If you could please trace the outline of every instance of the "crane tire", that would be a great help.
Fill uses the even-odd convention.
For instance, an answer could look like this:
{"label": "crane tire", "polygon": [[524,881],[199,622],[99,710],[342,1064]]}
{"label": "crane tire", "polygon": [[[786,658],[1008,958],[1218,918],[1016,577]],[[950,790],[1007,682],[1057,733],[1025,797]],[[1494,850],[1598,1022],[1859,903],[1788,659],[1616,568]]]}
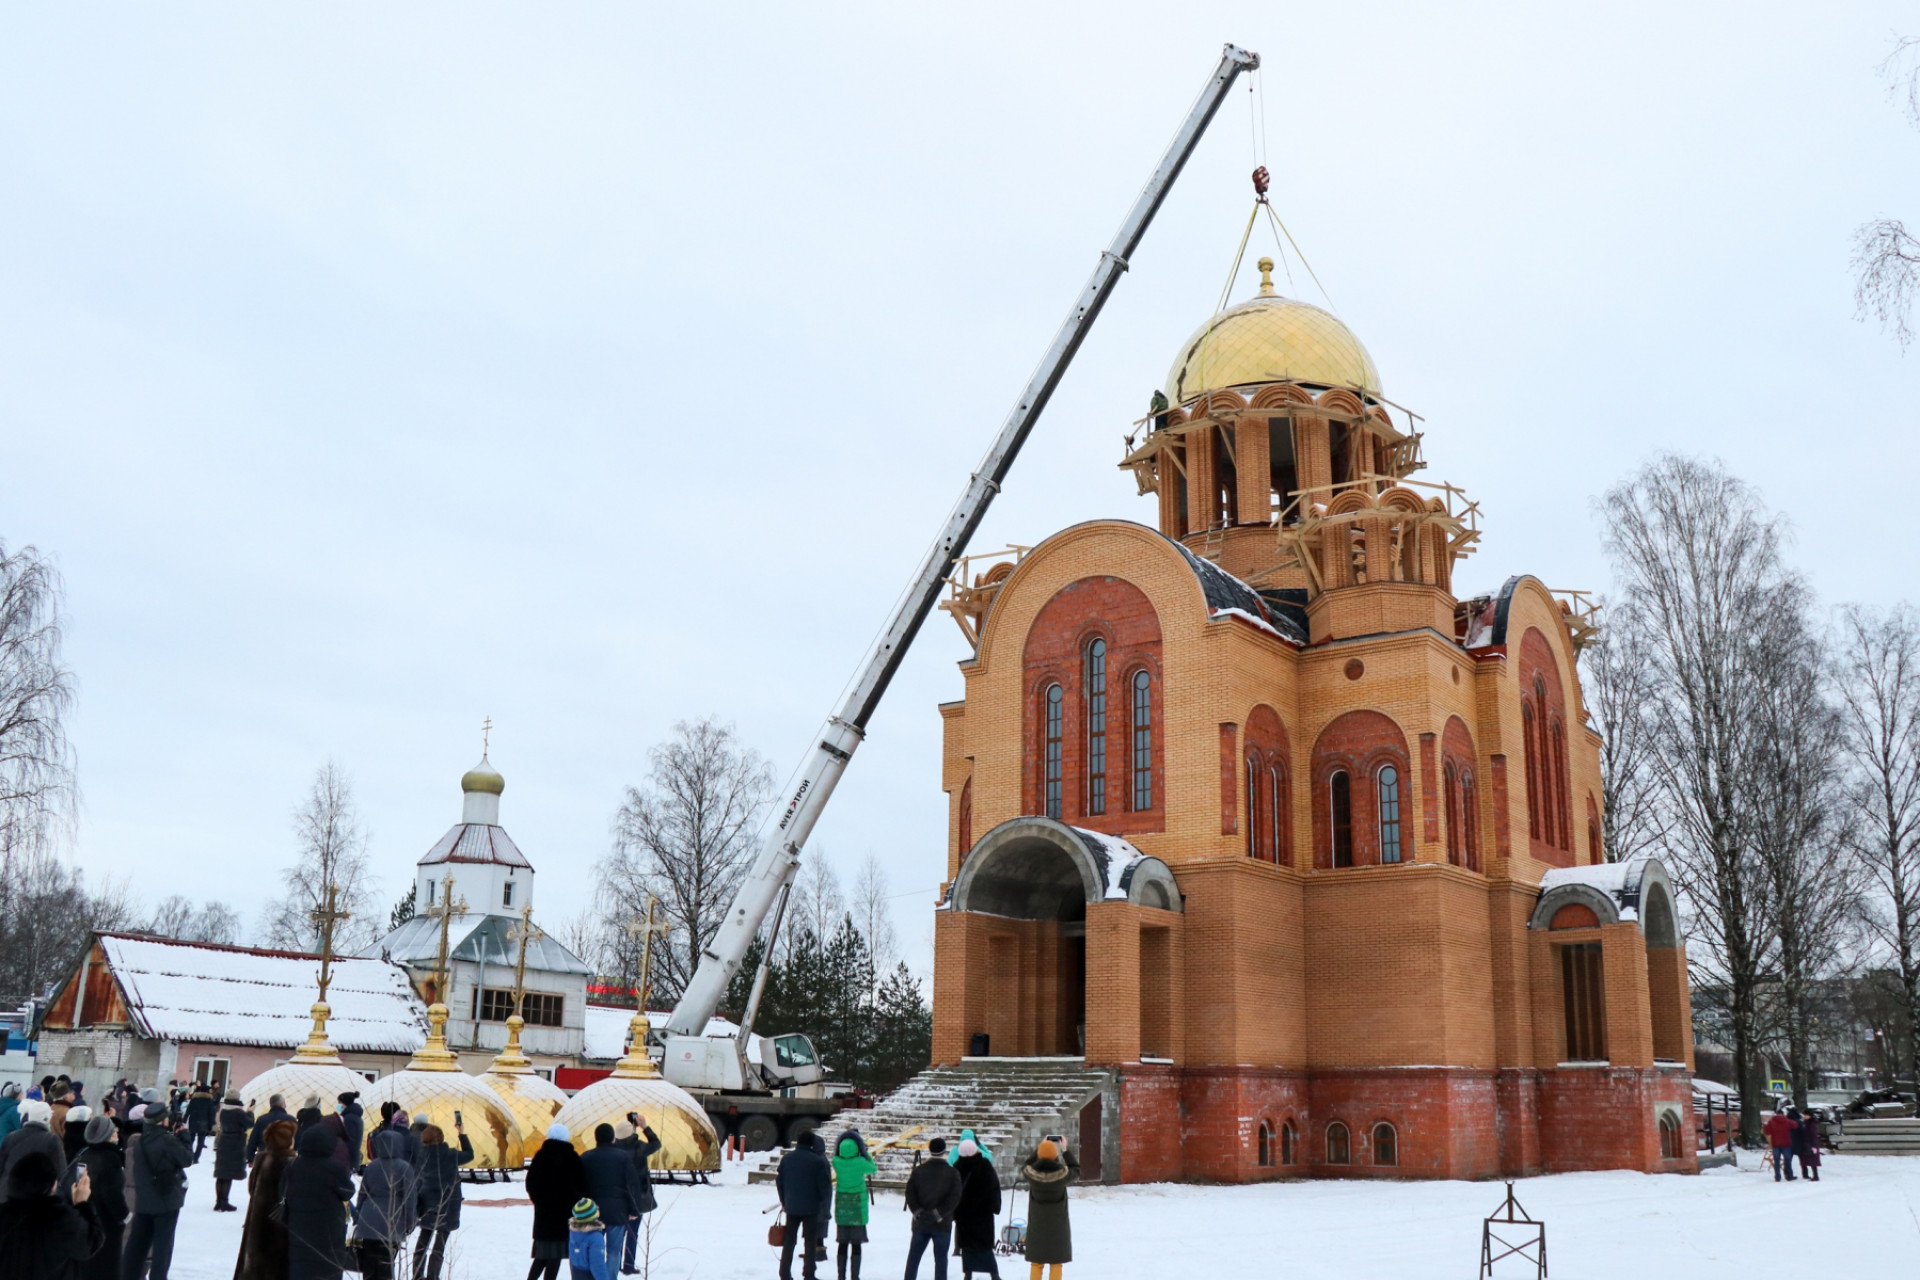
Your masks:
{"label": "crane tire", "polygon": [[739,1124],[738,1132],[747,1150],[751,1152],[762,1152],[770,1150],[777,1146],[779,1141],[779,1127],[772,1118],[764,1115],[755,1114],[744,1117]]}

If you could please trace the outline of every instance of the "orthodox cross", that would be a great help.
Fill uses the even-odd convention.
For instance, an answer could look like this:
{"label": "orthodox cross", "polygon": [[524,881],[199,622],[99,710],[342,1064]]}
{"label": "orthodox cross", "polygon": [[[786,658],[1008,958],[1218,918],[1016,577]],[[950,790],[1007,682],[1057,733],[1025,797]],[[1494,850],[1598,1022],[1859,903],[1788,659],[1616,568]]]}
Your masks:
{"label": "orthodox cross", "polygon": [[515,982],[513,992],[515,1017],[521,1015],[525,992],[524,976],[528,943],[545,938],[544,931],[531,923],[531,903],[523,904],[520,924],[510,929],[506,936],[508,940],[518,944],[518,952],[515,970]]}
{"label": "orthodox cross", "polygon": [[453,893],[454,879],[450,872],[444,877],[440,904],[427,908],[424,914],[440,921],[440,935],[435,973],[436,991],[435,1003],[445,1004],[448,993],[448,966],[450,921],[454,915],[464,916],[468,909],[464,899],[455,899]]}
{"label": "orthodox cross", "polygon": [[491,723],[490,715],[483,720],[483,759],[487,756],[489,747]]}
{"label": "orthodox cross", "polygon": [[663,918],[655,922],[655,911],[659,900],[650,894],[644,921],[638,915],[626,926],[629,937],[643,938],[643,954],[639,988],[638,1009],[645,1014],[650,993],[651,980],[652,947],[655,934],[663,937],[674,928],[670,921]]}
{"label": "orthodox cross", "polygon": [[319,976],[319,1001],[325,1004],[331,980],[331,967],[335,927],[340,922],[351,918],[351,914],[337,907],[338,886],[329,881],[325,887],[324,901],[310,913],[310,920],[319,929],[321,946],[321,964]]}

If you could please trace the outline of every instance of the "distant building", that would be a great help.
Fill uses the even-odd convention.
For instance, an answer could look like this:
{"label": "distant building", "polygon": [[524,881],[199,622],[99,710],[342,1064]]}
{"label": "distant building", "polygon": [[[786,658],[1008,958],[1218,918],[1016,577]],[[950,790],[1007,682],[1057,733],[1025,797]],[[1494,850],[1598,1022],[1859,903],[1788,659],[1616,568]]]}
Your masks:
{"label": "distant building", "polygon": [[[416,864],[415,901],[419,912],[363,954],[388,959],[404,967],[423,1001],[442,998],[435,986],[445,880],[452,876],[454,900],[467,906],[449,925],[448,1043],[470,1073],[485,1072],[506,1041],[506,1020],[512,1013],[518,927],[534,896],[534,868],[498,821],[504,778],[484,759],[462,777],[463,816]],[[522,1048],[540,1073],[550,1079],[558,1068],[575,1066],[584,1048],[589,967],[557,940],[543,935],[528,945]]]}
{"label": "distant building", "polygon": [[[176,1080],[207,1082],[219,1089],[239,1085],[288,1059],[311,1031],[319,956],[304,953],[188,942],[127,933],[98,932],[75,972],[56,990],[40,1025],[38,1074],[63,1074],[85,1083],[92,1098],[123,1077],[144,1088]],[[425,1039],[425,1010],[401,967],[375,959],[343,958],[333,962],[328,1031],[346,1066],[373,1078],[402,1068]]]}

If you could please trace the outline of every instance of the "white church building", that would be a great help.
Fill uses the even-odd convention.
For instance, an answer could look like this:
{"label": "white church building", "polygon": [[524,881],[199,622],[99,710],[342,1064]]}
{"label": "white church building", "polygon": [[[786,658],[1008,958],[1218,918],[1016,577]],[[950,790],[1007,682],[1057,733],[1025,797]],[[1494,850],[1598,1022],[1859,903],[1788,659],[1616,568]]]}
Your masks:
{"label": "white church building", "polygon": [[[504,779],[485,757],[462,777],[463,812],[458,822],[418,861],[414,891],[417,914],[362,954],[389,959],[404,968],[424,1001],[439,999],[435,974],[448,876],[456,909],[449,925],[448,1042],[468,1072],[484,1072],[504,1045],[513,1004],[514,973],[523,911],[534,903],[535,869],[498,821]],[[551,1078],[556,1068],[576,1065],[584,1048],[588,966],[554,938],[543,935],[528,943],[522,1048],[541,1074]]]}

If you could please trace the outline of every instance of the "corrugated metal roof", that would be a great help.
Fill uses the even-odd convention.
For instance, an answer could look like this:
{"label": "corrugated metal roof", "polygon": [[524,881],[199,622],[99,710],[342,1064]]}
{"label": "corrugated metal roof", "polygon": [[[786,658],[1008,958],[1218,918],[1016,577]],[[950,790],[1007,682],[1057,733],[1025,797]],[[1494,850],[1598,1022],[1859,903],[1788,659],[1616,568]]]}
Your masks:
{"label": "corrugated metal roof", "polygon": [[[474,912],[455,918],[449,930],[449,959],[491,966],[513,966],[517,956],[518,943],[507,940],[507,933],[518,924],[518,918]],[[439,944],[439,921],[431,917],[418,916],[404,923],[363,954],[376,956],[384,953],[394,961],[417,966],[436,964]],[[528,970],[557,973],[590,974],[590,968],[563,945],[549,935],[528,944]]]}
{"label": "corrugated metal roof", "polygon": [[[108,965],[120,986],[135,1025],[144,1035],[171,1040],[287,1048],[303,1044],[312,1027],[310,1009],[317,996],[318,955],[196,943],[106,932],[98,936]],[[378,959],[339,957],[333,961],[328,1035],[336,1050],[410,1054],[425,1042],[426,1013],[401,967]]]}
{"label": "corrugated metal roof", "polygon": [[496,864],[531,869],[531,865],[501,826],[476,823],[457,823],[418,861],[421,866],[453,862]]}

